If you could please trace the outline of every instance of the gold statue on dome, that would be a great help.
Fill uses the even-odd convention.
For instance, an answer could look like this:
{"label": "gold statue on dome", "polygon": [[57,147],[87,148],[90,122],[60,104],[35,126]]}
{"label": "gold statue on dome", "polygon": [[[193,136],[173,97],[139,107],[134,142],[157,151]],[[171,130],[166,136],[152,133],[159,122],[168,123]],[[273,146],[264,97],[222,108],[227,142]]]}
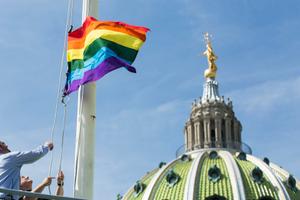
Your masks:
{"label": "gold statue on dome", "polygon": [[211,35],[208,34],[210,33],[206,33],[205,32],[204,37],[206,44],[206,51],[202,54],[207,56],[208,64],[209,64],[208,69],[205,70],[204,75],[207,78],[214,78],[216,77],[217,67],[215,63],[216,59],[217,61],[217,57],[214,53],[211,44]]}

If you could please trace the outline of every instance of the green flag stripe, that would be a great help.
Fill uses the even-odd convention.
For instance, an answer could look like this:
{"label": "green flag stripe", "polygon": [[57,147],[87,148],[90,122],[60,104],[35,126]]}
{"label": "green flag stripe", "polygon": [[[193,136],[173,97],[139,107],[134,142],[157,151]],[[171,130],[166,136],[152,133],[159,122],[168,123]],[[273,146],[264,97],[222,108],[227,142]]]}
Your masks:
{"label": "green flag stripe", "polygon": [[121,45],[117,44],[113,42],[102,38],[99,38],[94,41],[85,49],[84,54],[84,61],[85,61],[92,57],[103,47],[107,47],[116,53],[118,57],[119,57],[123,59],[132,63],[136,57],[138,51],[135,50],[130,48],[125,47]]}

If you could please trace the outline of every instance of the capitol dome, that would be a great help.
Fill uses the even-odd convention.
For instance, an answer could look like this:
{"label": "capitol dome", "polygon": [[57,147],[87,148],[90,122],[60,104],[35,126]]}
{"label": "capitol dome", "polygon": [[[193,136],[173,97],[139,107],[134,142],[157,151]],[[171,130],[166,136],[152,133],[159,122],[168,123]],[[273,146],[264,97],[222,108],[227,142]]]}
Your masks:
{"label": "capitol dome", "polygon": [[216,57],[212,49],[210,40],[206,36],[207,48],[205,52],[208,59],[209,67],[205,72],[206,79],[203,89],[203,95],[192,104],[192,110],[184,128],[184,133],[185,145],[177,150],[177,158],[169,163],[159,163],[157,168],[149,172],[143,177],[136,182],[122,198],[119,195],[118,199],[127,200],[300,200],[300,182],[288,172],[279,166],[271,162],[269,158],[260,159],[252,155],[252,151],[250,147],[242,142],[241,136],[242,130],[242,125],[235,115],[233,109],[233,105],[231,100],[219,95],[218,84],[215,79],[217,68],[215,64]]}

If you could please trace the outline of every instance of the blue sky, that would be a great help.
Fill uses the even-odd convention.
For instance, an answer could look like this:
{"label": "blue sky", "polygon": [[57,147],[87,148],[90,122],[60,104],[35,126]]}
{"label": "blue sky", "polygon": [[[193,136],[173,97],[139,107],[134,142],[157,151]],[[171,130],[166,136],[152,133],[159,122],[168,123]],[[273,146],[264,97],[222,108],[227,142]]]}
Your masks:
{"label": "blue sky", "polygon": [[[280,165],[299,178],[300,174],[300,137],[299,132],[300,70],[299,66],[300,36],[300,1],[267,0],[259,1],[237,0],[176,0],[172,1],[162,0],[132,0],[128,1],[112,0],[102,0],[99,4],[99,15],[101,19],[123,21],[131,24],[149,27],[151,31],[134,64],[139,73],[133,75],[122,68],[113,72],[97,82],[97,107],[95,179],[95,196],[114,199],[118,193],[124,194],[131,185],[148,171],[158,166],[159,161],[171,161],[175,156],[175,150],[184,143],[183,132],[184,124],[189,115],[191,102],[202,95],[203,71],[207,66],[206,59],[202,54],[205,48],[202,34],[209,31],[213,36],[213,47],[219,58],[217,62],[220,93],[232,99],[236,115],[243,124],[243,141],[252,147],[254,155],[261,158],[267,156],[271,161]],[[0,48],[2,76],[0,80],[2,93],[0,101],[0,138],[8,143],[13,150],[28,150],[49,139],[53,118],[59,72],[59,63],[62,51],[67,5],[67,0],[1,0],[0,5]],[[72,187],[77,94],[72,94],[68,107],[68,118],[64,152],[63,169],[66,175],[65,194],[72,195]],[[31,176],[36,184],[48,175],[49,155],[37,163],[23,167],[22,174]],[[58,129],[55,134],[55,172],[57,168],[61,130],[62,106],[60,106]],[[81,20],[81,1],[75,0],[73,25],[79,27]]]}

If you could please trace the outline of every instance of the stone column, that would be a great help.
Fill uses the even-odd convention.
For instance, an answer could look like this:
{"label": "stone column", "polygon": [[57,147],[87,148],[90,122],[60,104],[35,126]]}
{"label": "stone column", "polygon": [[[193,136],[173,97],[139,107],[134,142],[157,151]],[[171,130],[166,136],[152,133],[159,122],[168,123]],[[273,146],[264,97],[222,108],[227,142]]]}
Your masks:
{"label": "stone column", "polygon": [[194,145],[194,149],[199,149],[200,147],[200,122],[198,121],[197,120],[194,124],[194,138],[195,140]]}
{"label": "stone column", "polygon": [[210,148],[212,144],[211,133],[211,120],[208,120],[207,127],[207,132],[208,136],[207,140]]}
{"label": "stone column", "polygon": [[187,126],[185,126],[184,131],[185,145],[185,151],[189,150],[188,149],[188,137]]}
{"label": "stone column", "polygon": [[204,119],[204,146],[205,148],[209,148],[211,144],[210,133],[210,119]]}
{"label": "stone column", "polygon": [[221,122],[222,122],[220,118],[216,118],[218,119],[215,119],[215,126],[216,142],[216,147],[220,148],[221,146],[222,148],[222,144],[221,129],[221,124],[222,126]]}
{"label": "stone column", "polygon": [[238,141],[239,135],[238,137],[239,131],[239,125],[237,120],[234,120],[234,146],[236,149],[240,149],[239,140]]}
{"label": "stone column", "polygon": [[191,125],[189,124],[187,128],[187,132],[188,140],[187,142],[188,150],[189,152],[191,148]]}
{"label": "stone column", "polygon": [[234,138],[237,143],[238,141],[239,135],[238,137],[239,131],[239,125],[237,121],[235,119],[234,124],[234,137],[236,138]]}
{"label": "stone column", "polygon": [[230,118],[226,118],[225,121],[225,132],[226,138],[227,148],[231,148],[232,146],[232,141],[233,139],[231,137],[231,120]]}
{"label": "stone column", "polygon": [[193,132],[194,134],[193,127],[193,123],[191,122],[189,122],[188,129],[188,150],[192,150],[193,149],[194,141],[194,136]]}

